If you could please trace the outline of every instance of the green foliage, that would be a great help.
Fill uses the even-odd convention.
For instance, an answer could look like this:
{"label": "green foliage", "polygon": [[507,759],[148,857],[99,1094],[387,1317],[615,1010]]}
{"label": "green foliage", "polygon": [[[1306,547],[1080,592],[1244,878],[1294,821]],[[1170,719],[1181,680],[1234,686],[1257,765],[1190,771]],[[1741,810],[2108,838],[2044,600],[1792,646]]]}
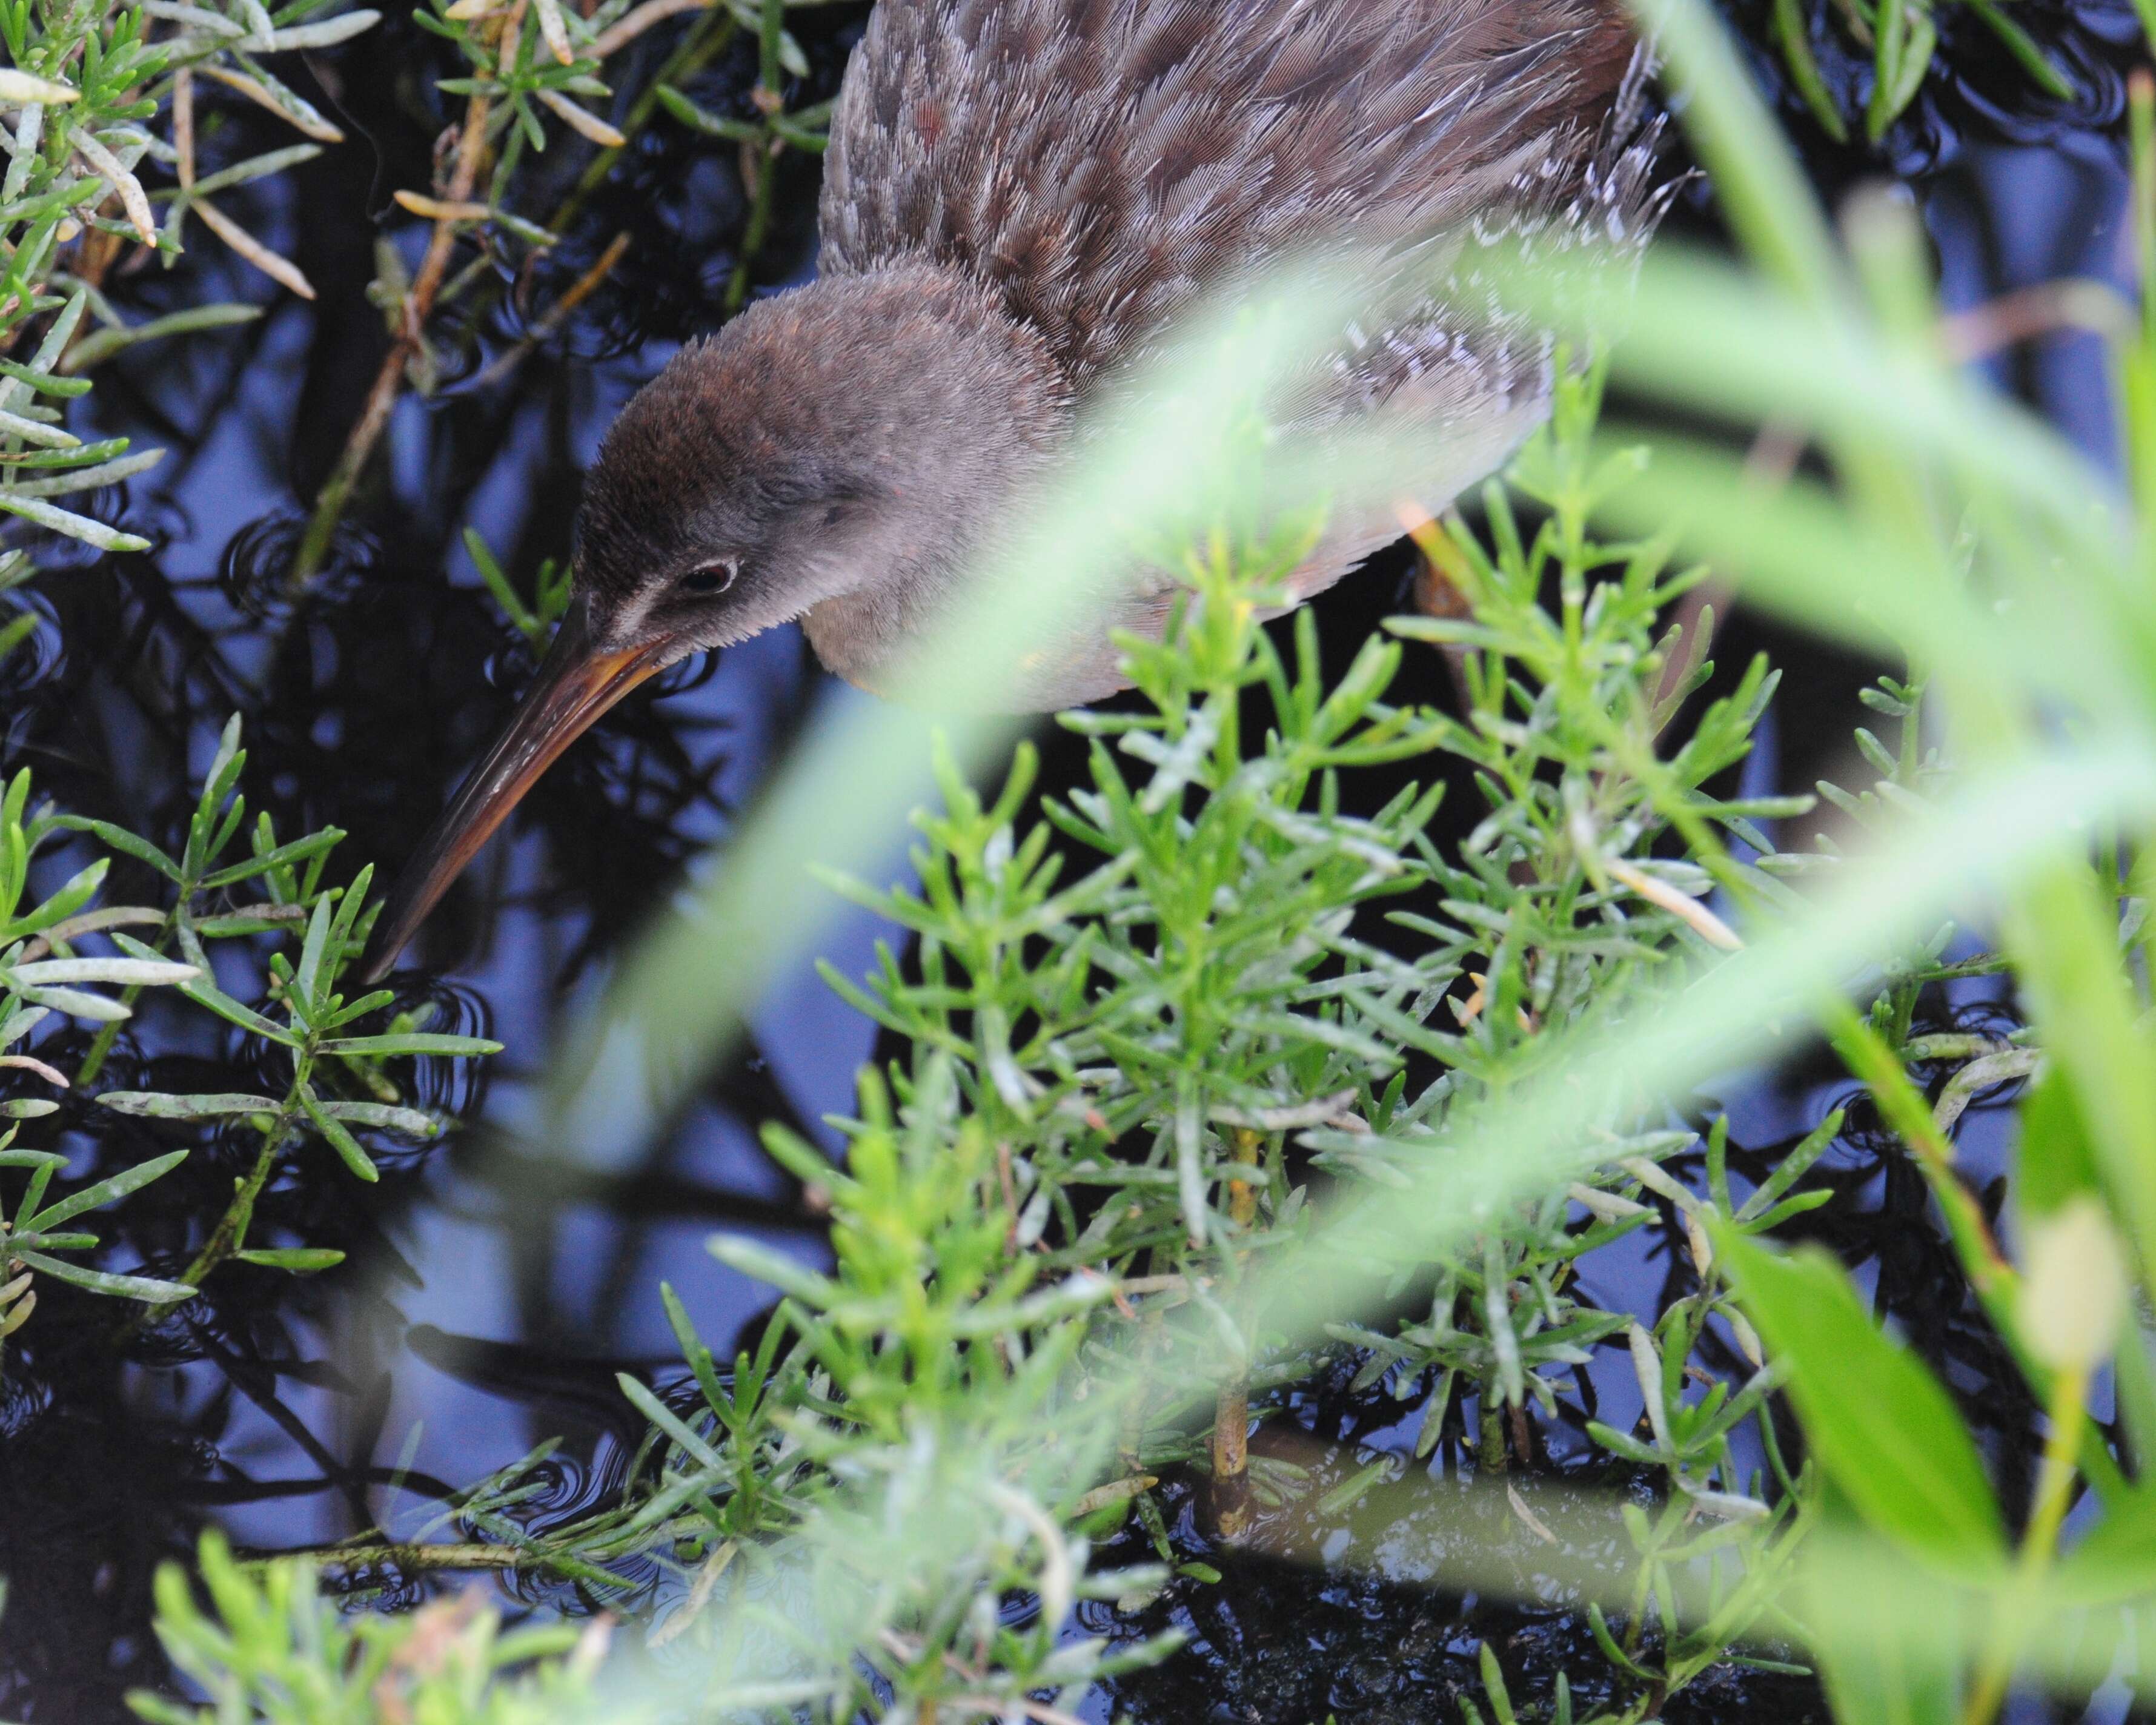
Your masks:
{"label": "green foliage", "polygon": [[[1648,269],[1637,330],[1616,356],[1630,383],[1689,410],[1813,424],[1830,476],[1767,486],[1727,454],[1671,436],[1629,469],[1573,395],[1520,470],[1554,520],[1526,547],[1497,504],[1486,552],[1455,522],[1430,548],[1471,603],[1467,624],[1414,627],[1462,652],[1471,721],[1455,732],[1413,716],[1382,742],[1449,748],[1476,763],[1491,813],[1460,860],[1426,855],[1409,820],[1343,833],[1328,765],[1303,783],[1286,766],[1318,706],[1263,646],[1209,656],[1258,606],[1292,538],[1204,547],[1191,560],[1190,632],[1132,666],[1156,715],[1102,721],[1089,792],[1050,818],[1100,862],[1070,882],[1024,819],[1024,771],[991,803],[945,774],[946,814],[924,819],[919,893],[855,893],[921,937],[917,975],[888,957],[858,1003],[956,1068],[965,1106],[1009,1152],[995,1183],[1015,1245],[1067,1273],[1106,1271],[1150,1344],[1084,1354],[1089,1389],[1138,1384],[1140,1416],[1119,1444],[1127,1469],[1209,1461],[1188,1428],[1209,1387],[1220,1411],[1309,1368],[1303,1313],[1434,1403],[1472,1388],[1486,1472],[1506,1461],[1501,1408],[1544,1399],[1536,1382],[1624,1329],[1644,1402],[1640,1426],[1594,1436],[1670,1485],[1662,1510],[1620,1512],[1638,1560],[1631,1589],[1591,1607],[1608,1657],[1637,1687],[1622,1717],[1641,1717],[1770,1614],[1819,1652],[1848,1716],[1989,1716],[2015,1661],[2057,1647],[2055,1547],[2080,1471],[2107,1503],[2091,1544],[2118,1560],[2140,1502],[2087,1424],[2087,1381],[2123,1308],[2097,1273],[2110,1229],[2139,1240],[2153,1128],[2141,983],[2121,965],[2119,825],[2146,826],[2149,617],[2140,547],[2086,507],[2101,487],[2056,441],[1971,388],[1940,362],[1920,253],[1905,215],[1861,204],[1837,249],[1760,112],[1691,8],[1671,24],[1701,144],[1770,287],[1694,259]],[[1931,1184],[1977,1294],[2051,1413],[2054,1438],[2010,1563],[1995,1493],[1944,1393],[1866,1319],[1840,1272],[1768,1259],[1743,1240],[1816,1200],[1795,1188],[1832,1126],[1748,1195],[1733,1192],[1717,1134],[1702,1193],[1671,1176],[1642,1106],[1764,1050],[1789,1021],[1815,1015]],[[1668,753],[1657,721],[1697,650],[1655,637],[1658,609],[1684,590],[1661,566],[1676,540],[1743,575],[1762,602],[1922,667],[1874,692],[1901,745],[1859,739],[1876,781],[1830,799],[1886,851],[1774,857],[1755,821],[1792,809],[1717,807],[1702,787],[1737,754],[1768,685],[1763,673]],[[2063,1261],[2033,1236],[2010,1262],[1953,1170],[1948,1122],[1984,1083],[2027,1075],[2036,1046],[2058,1062],[2081,1146],[2058,1187],[2113,1204]],[[1698,1288],[1637,1327],[1563,1303],[1567,1264],[1649,1194],[1681,1214]],[[2020,969],[2036,1022],[2026,1040],[1915,1034],[1912,1014],[1925,983],[2008,962]],[[1399,872],[1449,891],[1424,955],[1371,954],[1350,927]],[[1973,880],[2007,894],[2006,955],[1948,963],[1938,918]],[[1330,922],[1296,896],[1351,835],[1367,864]],[[1758,1412],[1787,1380],[1818,1466],[1793,1473]],[[1750,1382],[1691,1384],[1701,1339],[1724,1326],[1755,1358]],[[1383,1197],[1316,1214],[1290,1146]],[[1279,947],[1238,916],[1245,870],[1285,886]],[[1382,1308],[1435,1270],[1438,1311],[1387,1333],[1342,1307]],[[2128,1431],[2151,1429],[2138,1335],[2118,1366]],[[1387,1075],[1409,1047],[1444,1067],[1440,1085],[1412,1098]],[[1732,1266],[1779,1351],[1769,1366],[1722,1280]],[[1241,1015],[1207,961],[1229,949],[1261,1004]],[[1911,1542],[1955,1591],[1936,1609],[1906,1577]],[[1768,1475],[1739,1480],[1731,1432],[1753,1416]],[[1908,1065],[1964,1062],[1933,1109]],[[1273,722],[1261,747],[1219,716],[1248,701]],[[2087,870],[2069,820],[2103,834],[2105,870]],[[2069,1153],[2057,1126],[2031,1133],[2024,1160]],[[1384,727],[1382,666],[1358,721]],[[921,1060],[892,1074],[903,1117]],[[1361,1282],[1331,1268],[1348,1240]]]}
{"label": "green foliage", "polygon": [[[0,73],[0,100],[16,116],[0,140],[8,160],[0,182],[0,349],[28,355],[0,362],[0,512],[105,551],[145,551],[149,542],[53,501],[124,480],[157,465],[162,451],[129,452],[126,438],[86,442],[64,428],[64,407],[90,388],[78,374],[126,345],[252,319],[259,308],[236,305],[198,305],[131,327],[99,289],[104,253],[133,241],[176,258],[191,210],[256,266],[311,294],[299,272],[249,237],[212,203],[209,194],[280,172],[318,152],[313,145],[291,146],[194,177],[192,92],[180,96],[188,117],[172,126],[177,142],[158,136],[157,125],[197,69],[238,80],[314,137],[339,136],[255,57],[328,45],[370,27],[378,14],[363,10],[316,18],[330,0],[294,0],[272,12],[254,0],[196,6],[160,1],[139,9],[110,0],[5,0],[0,24],[13,68]],[[0,612],[0,658],[36,630],[35,613],[13,608]],[[0,550],[0,598],[37,572],[28,552]],[[175,169],[182,185],[151,193],[137,176],[146,161]],[[146,39],[151,23],[177,23],[154,44]],[[152,206],[169,205],[161,223]]]}
{"label": "green foliage", "polygon": [[[1002,1710],[1048,1691],[1065,1707],[1106,1674],[1165,1653],[1175,1639],[1117,1651],[1060,1634],[1081,1599],[1142,1597],[1164,1579],[1157,1570],[1088,1573],[1088,1543],[1072,1524],[1130,1493],[1088,1491],[1109,1446],[1116,1403],[1072,1392],[1073,1370],[1111,1284],[1084,1273],[1038,1285],[1040,1260],[1005,1253],[1005,1218],[982,1204],[993,1182],[993,1153],[978,1121],[962,1122],[947,1063],[902,1122],[873,1078],[864,1081],[864,1117],[843,1170],[805,1144],[774,1135],[774,1153],[830,1198],[835,1268],[822,1276],[743,1238],[715,1240],[714,1253],[784,1294],[758,1345],[723,1378],[669,1289],[666,1301],[697,1392],[685,1405],[624,1374],[624,1394],[653,1424],[622,1507],[535,1538],[511,1519],[537,1453],[449,1507],[475,1531],[507,1542],[529,1565],[575,1577],[607,1594],[624,1586],[606,1566],[627,1557],[655,1558],[683,1576],[686,1595],[654,1633],[705,1705],[804,1707],[836,1722],[876,1705],[879,1689],[921,1709],[973,1702]],[[425,1547],[342,1547],[341,1563],[426,1560]],[[1030,1595],[1039,1606],[1029,1620],[1014,1620],[1011,1607]]]}
{"label": "green foliage", "polygon": [[[1151,716],[1070,719],[1092,737],[1091,788],[1049,816],[1101,862],[1086,878],[1060,891],[1045,824],[1014,829],[1034,770],[1025,750],[997,804],[985,808],[944,763],[948,815],[922,819],[921,896],[840,887],[919,936],[920,986],[906,980],[888,950],[868,994],[824,971],[839,991],[921,1049],[958,1055],[968,1101],[997,1138],[1012,1144],[1021,1244],[1039,1239],[1052,1213],[1072,1245],[1066,1262],[1111,1261],[1186,1236],[1194,1245],[1236,1225],[1222,1201],[1224,1181],[1241,1178],[1231,1135],[1378,1081],[1399,1056],[1360,1021],[1369,1012],[1398,1014],[1429,983],[1348,933],[1357,906],[1401,891],[1420,875],[1415,842],[1436,797],[1405,793],[1373,819],[1340,814],[1332,774],[1427,747],[1381,700],[1401,649],[1373,641],[1336,691],[1320,687],[1314,634],[1305,628],[1292,670],[1255,626],[1255,608],[1299,559],[1305,531],[1296,527],[1240,568],[1221,552],[1194,560],[1188,644],[1131,643],[1132,676],[1157,708]],[[1118,1187],[1130,1199],[1109,1232],[1077,1229],[1074,1188]],[[1240,734],[1249,700],[1262,701],[1270,723],[1262,753],[1245,761]],[[1105,1152],[1112,1141],[1134,1133],[1149,1146],[1147,1178]],[[1347,973],[1320,978],[1322,967],[1345,959]],[[1122,762],[1146,769],[1133,784]]]}
{"label": "green foliage", "polygon": [[489,591],[506,616],[536,650],[545,648],[553,626],[564,614],[573,593],[572,568],[552,558],[543,560],[536,571],[532,598],[529,604],[516,589],[491,550],[475,529],[467,527],[463,536],[465,547]]}
{"label": "green foliage", "polygon": [[[835,1722],[877,1704],[871,1681],[923,1712],[962,1701],[1003,1712],[1045,1690],[1065,1709],[1107,1672],[1163,1653],[1178,1637],[1109,1657],[1101,1641],[1062,1639],[1077,1600],[1140,1596],[1164,1579],[1156,1571],[1087,1574],[1086,1540],[1070,1527],[1106,1452],[1115,1404],[1074,1392],[1073,1366],[1111,1285],[1085,1273],[1036,1286],[1040,1261],[1005,1252],[1006,1218],[981,1202],[993,1186],[993,1153],[978,1120],[958,1121],[957,1086],[932,1067],[904,1123],[872,1079],[864,1081],[864,1116],[843,1172],[806,1144],[773,1134],[773,1153],[830,1194],[835,1269],[826,1278],[737,1237],[712,1243],[722,1261],[772,1282],[786,1294],[755,1360],[740,1360],[731,1389],[720,1384],[693,1337],[684,1334],[709,1419],[707,1442],[627,1378],[623,1387],[670,1437],[669,1479],[639,1516],[646,1522],[688,1502],[711,1523],[705,1562],[735,1562],[704,1609],[668,1624],[670,1636],[696,1628],[703,1646],[740,1649],[730,1681],[742,1691],[778,1686]],[[805,1615],[762,1603],[805,1592],[815,1607]],[[1029,1621],[1011,1622],[1007,1604],[1028,1594],[1040,1602]],[[753,1544],[761,1525],[788,1528],[789,1540]],[[972,1507],[951,1517],[954,1489]],[[799,1339],[778,1353],[780,1333]]]}
{"label": "green foliage", "polygon": [[185,1150],[162,1156],[47,1203],[49,1184],[67,1158],[54,1153],[11,1148],[18,1127],[0,1133],[0,1168],[26,1168],[29,1175],[10,1218],[0,1206],[0,1343],[19,1330],[34,1312],[37,1301],[36,1278],[39,1272],[89,1291],[160,1306],[192,1297],[193,1286],[163,1279],[98,1271],[55,1255],[95,1250],[99,1237],[62,1224],[122,1199],[154,1181],[186,1159]]}
{"label": "green foliage", "polygon": [[828,146],[828,129],[833,105],[829,100],[788,111],[785,97],[786,76],[805,76],[808,63],[784,26],[786,8],[815,0],[728,0],[732,9],[742,23],[757,28],[760,54],[758,80],[752,95],[752,118],[711,115],[664,77],[654,85],[654,95],[671,117],[696,131],[741,143],[743,162],[759,164],[750,182],[750,213],[725,300],[728,311],[737,311],[746,305],[756,263],[767,239],[781,178],[780,159],[788,149],[820,156]]}
{"label": "green foliage", "polygon": [[1978,1450],[1948,1395],[1925,1365],[1881,1335],[1838,1263],[1815,1251],[1782,1258],[1727,1235],[1720,1245],[1767,1344],[1790,1368],[1790,1394],[1802,1417],[1812,1451],[1828,1479],[1869,1522],[1922,1557],[1935,1558],[1952,1571],[2004,1556],[2004,1529]]}
{"label": "green foliage", "polygon": [[[282,843],[266,814],[248,824],[239,719],[226,725],[176,855],[113,823],[31,807],[29,773],[19,772],[0,795],[0,1067],[23,1070],[54,1088],[95,1085],[119,1025],[136,1010],[145,988],[162,988],[285,1053],[292,1076],[283,1096],[105,1091],[99,1105],[121,1114],[177,1123],[244,1117],[260,1137],[255,1163],[177,1281],[110,1274],[49,1255],[95,1248],[90,1235],[48,1235],[54,1224],[116,1199],[177,1165],[187,1153],[172,1152],[46,1206],[44,1189],[66,1158],[46,1151],[10,1149],[14,1127],[0,1142],[0,1164],[33,1170],[8,1236],[0,1319],[8,1334],[28,1318],[35,1303],[27,1273],[38,1271],[94,1291],[160,1304],[187,1297],[228,1259],[301,1274],[333,1267],[343,1255],[327,1248],[249,1246],[255,1204],[282,1157],[311,1137],[317,1137],[360,1179],[380,1178],[357,1129],[429,1139],[442,1129],[432,1114],[407,1106],[386,1063],[410,1055],[468,1056],[498,1051],[490,1040],[429,1032],[420,1015],[402,1013],[371,1034],[362,1024],[393,1001],[388,990],[348,998],[336,987],[342,969],[362,951],[373,912],[366,904],[372,870],[362,868],[347,887],[327,884],[325,870],[343,834],[334,828]],[[209,946],[297,933],[297,952],[268,954],[269,999],[252,1006],[223,989]],[[29,1034],[55,1014],[96,1024],[100,1029],[71,1075],[28,1048]],[[80,835],[107,851],[34,902],[28,889],[38,851]],[[170,895],[167,905],[94,906],[115,856],[146,868]],[[25,1120],[53,1114],[57,1104],[32,1096],[0,1102],[0,1117]],[[112,953],[79,952],[85,942],[110,944]],[[82,984],[121,985],[117,997]]]}
{"label": "green foliage", "polygon": [[[1956,0],[1839,0],[1822,9],[1831,29],[1869,56],[1872,64],[1871,85],[1861,116],[1865,135],[1876,144],[1907,110],[1934,69],[1939,50],[1938,16]],[[1851,116],[1845,115],[1823,76],[1815,55],[1806,0],[1774,0],[1773,29],[1794,87],[1822,128],[1838,142],[1848,141]],[[2071,100],[2076,93],[2071,81],[2000,0],[1958,0],[1959,8],[1982,24],[2039,90],[2056,100]]]}
{"label": "green foliage", "polygon": [[198,1707],[137,1690],[129,1698],[135,1714],[154,1725],[224,1725],[234,1720],[261,1720],[266,1725],[366,1725],[399,1719],[418,1725],[553,1725],[586,1708],[608,1634],[603,1621],[582,1630],[555,1625],[505,1632],[500,1609],[471,1593],[398,1616],[349,1611],[319,1593],[314,1567],[300,1559],[282,1559],[252,1569],[235,1561],[223,1536],[211,1531],[200,1542],[199,1574],[212,1609],[204,1611],[181,1566],[164,1563],[156,1579],[158,1636],[176,1667],[208,1697]]}

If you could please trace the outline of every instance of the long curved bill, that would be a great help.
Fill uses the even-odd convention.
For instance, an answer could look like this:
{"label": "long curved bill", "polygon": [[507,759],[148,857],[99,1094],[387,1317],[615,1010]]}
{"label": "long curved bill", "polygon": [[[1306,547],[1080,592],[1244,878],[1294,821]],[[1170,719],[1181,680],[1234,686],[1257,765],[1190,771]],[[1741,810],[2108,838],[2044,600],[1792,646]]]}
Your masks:
{"label": "long curved bill", "polygon": [[629,649],[601,650],[593,642],[586,600],[573,601],[535,679],[511,717],[424,839],[398,880],[376,927],[356,980],[367,986],[379,981],[445,891],[534,783],[593,721],[660,668],[665,659],[665,641]]}

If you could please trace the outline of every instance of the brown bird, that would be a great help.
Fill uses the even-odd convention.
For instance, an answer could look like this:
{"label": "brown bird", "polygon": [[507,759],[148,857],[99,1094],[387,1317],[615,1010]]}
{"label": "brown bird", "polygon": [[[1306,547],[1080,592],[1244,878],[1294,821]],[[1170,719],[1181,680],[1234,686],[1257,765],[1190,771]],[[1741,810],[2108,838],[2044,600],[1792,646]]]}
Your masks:
{"label": "brown bird", "polygon": [[[679,355],[629,403],[606,437],[583,501],[572,606],[521,707],[421,845],[380,921],[365,973],[377,977],[531,783],[600,714],[661,666],[798,619],[826,667],[869,686],[937,624],[964,572],[994,551],[1075,444],[1087,411],[1153,354],[1175,318],[1211,289],[1323,240],[1450,259],[1424,279],[1451,282],[1375,329],[1353,327],[1291,413],[1302,429],[1384,420],[1441,432],[1448,458],[1420,499],[1435,508],[1496,469],[1547,409],[1550,342],[1468,293],[1472,248],[1515,234],[1636,244],[1660,211],[1650,184],[1654,135],[1635,112],[1646,69],[1619,0],[882,0],[853,59],[834,112],[821,213],[820,279],[761,303]],[[1018,700],[1038,710],[1086,701],[1121,687],[1110,629],[1160,627],[1171,583],[1139,571],[1095,640],[1029,667]],[[1399,531],[1389,511],[1336,521],[1289,585],[1296,603],[1325,588]]]}

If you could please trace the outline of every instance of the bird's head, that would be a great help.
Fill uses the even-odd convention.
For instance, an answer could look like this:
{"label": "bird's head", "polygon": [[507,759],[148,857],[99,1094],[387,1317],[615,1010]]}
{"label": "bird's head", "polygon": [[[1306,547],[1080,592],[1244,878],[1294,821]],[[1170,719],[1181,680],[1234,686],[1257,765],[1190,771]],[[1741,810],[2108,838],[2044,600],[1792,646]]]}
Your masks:
{"label": "bird's head", "polygon": [[890,656],[956,579],[1019,489],[1040,474],[1068,431],[1069,394],[1043,345],[979,290],[930,265],[915,266],[824,282],[754,305],[712,338],[685,348],[628,405],[607,434],[587,484],[578,531],[574,593],[553,644],[514,714],[408,862],[377,925],[361,979],[378,979],[462,869],[541,774],[602,714],[661,668],[696,652],[725,647],[823,607],[818,650],[849,675]]}

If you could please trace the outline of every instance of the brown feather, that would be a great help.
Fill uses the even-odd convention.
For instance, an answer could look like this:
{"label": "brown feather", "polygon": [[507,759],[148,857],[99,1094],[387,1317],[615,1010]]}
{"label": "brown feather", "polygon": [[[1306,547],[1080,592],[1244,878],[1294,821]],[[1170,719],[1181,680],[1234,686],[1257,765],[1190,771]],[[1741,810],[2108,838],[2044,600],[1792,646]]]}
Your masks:
{"label": "brown feather", "polygon": [[[1628,34],[1619,0],[880,0],[834,109],[822,216],[822,280],[761,305],[670,365],[616,421],[588,485],[579,575],[603,639],[629,644],[662,632],[680,652],[726,643],[798,615],[827,666],[871,685],[942,616],[965,571],[1009,542],[1101,398],[1142,374],[1176,319],[1209,290],[1317,244],[1390,251],[1405,290],[1377,327],[1353,327],[1276,404],[1306,432],[1374,420],[1437,435],[1427,507],[1496,470],[1547,408],[1553,357],[1548,335],[1508,307],[1483,259],[1492,244],[1522,241],[1550,268],[1582,241],[1643,242],[1667,196],[1650,188],[1655,132],[1638,112],[1648,61]],[[1029,661],[1017,699],[1040,707],[1086,701],[1120,683],[1106,629]],[[1289,586],[1298,602],[1329,585],[1398,531],[1389,508],[1339,514]],[[1113,624],[1157,628],[1173,585],[1161,571],[1132,571]],[[714,564],[737,572],[721,599],[697,605],[675,591],[683,574]]]}
{"label": "brown feather", "polygon": [[[1549,208],[1570,194],[1598,147],[1635,49],[1618,6],[1602,0],[884,0],[872,19],[834,117],[823,215],[825,273],[857,274],[923,256],[987,283],[1044,336],[1076,385],[1124,358],[1212,285],[1348,220],[1363,241],[1416,237],[1497,207]],[[1555,170],[1523,181],[1529,162]],[[934,113],[930,128],[900,116]]]}

